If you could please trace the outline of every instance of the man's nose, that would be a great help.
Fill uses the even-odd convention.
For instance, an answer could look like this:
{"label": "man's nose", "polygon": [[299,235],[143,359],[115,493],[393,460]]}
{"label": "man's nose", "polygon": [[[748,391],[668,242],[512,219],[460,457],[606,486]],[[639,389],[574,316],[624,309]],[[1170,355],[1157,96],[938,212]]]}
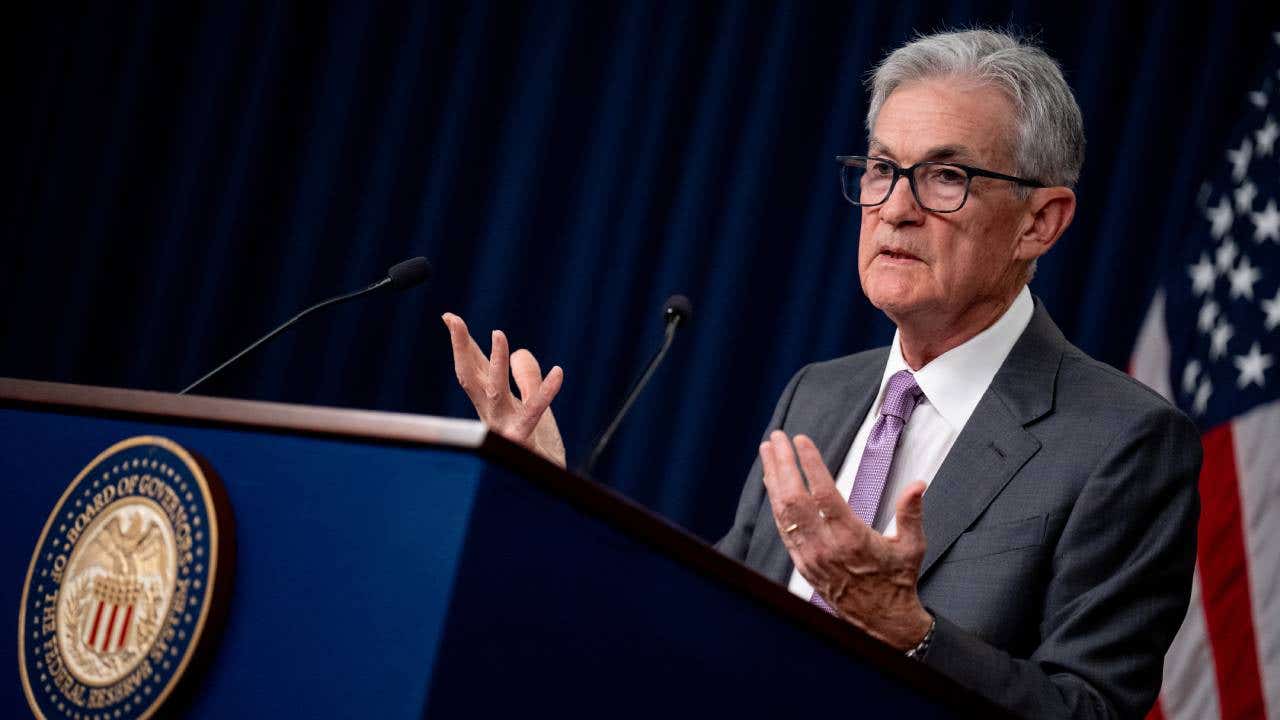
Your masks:
{"label": "man's nose", "polygon": [[911,190],[909,179],[905,176],[899,178],[889,197],[880,207],[879,213],[881,220],[894,226],[923,222],[924,211],[917,202]]}

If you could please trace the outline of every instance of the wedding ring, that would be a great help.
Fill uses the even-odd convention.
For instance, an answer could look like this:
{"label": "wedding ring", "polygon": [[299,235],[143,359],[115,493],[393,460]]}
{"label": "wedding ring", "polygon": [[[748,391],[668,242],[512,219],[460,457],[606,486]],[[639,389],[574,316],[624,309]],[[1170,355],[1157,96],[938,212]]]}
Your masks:
{"label": "wedding ring", "polygon": [[795,531],[799,528],[799,523],[794,523],[783,529],[783,533],[790,534]]}

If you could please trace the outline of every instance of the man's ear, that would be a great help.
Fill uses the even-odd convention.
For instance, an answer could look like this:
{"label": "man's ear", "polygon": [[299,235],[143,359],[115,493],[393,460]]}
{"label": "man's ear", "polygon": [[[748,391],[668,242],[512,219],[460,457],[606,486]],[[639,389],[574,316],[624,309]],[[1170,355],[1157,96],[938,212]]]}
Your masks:
{"label": "man's ear", "polygon": [[1039,188],[1033,191],[1028,201],[1027,215],[1022,230],[1019,234],[1015,257],[1020,260],[1031,261],[1048,252],[1072,221],[1076,206],[1076,197],[1071,189],[1059,186],[1044,188]]}

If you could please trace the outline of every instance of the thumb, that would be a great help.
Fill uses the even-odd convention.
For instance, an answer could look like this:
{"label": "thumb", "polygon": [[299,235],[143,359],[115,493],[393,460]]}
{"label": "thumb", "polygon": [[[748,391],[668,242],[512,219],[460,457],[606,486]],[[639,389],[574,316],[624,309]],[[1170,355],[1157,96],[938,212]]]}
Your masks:
{"label": "thumb", "polygon": [[898,537],[906,552],[916,554],[923,555],[926,544],[923,527],[923,502],[922,497],[926,487],[925,482],[917,481],[907,487],[896,503],[896,523]]}

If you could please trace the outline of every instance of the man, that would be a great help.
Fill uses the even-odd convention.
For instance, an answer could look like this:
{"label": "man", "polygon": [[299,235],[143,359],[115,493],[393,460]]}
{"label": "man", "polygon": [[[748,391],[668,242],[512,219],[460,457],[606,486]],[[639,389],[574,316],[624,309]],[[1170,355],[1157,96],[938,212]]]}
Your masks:
{"label": "man", "polygon": [[[1038,49],[1003,34],[974,31],[924,36],[890,54],[875,71],[868,117],[869,148],[865,156],[841,157],[845,197],[862,211],[858,270],[865,295],[898,326],[892,346],[804,367],[782,395],[741,497],[735,523],[718,547],[829,611],[1017,712],[1034,717],[1137,717],[1148,711],[1158,692],[1162,660],[1187,608],[1195,551],[1199,439],[1191,423],[1154,393],[1069,345],[1026,286],[1038,257],[1050,249],[1072,220],[1084,142],[1079,110],[1055,62]],[[510,395],[505,337],[495,332],[492,360],[483,355],[458,317],[447,314],[459,380],[488,424],[562,464],[565,456],[548,406],[563,380],[558,367],[543,378],[533,357],[523,351],[509,358],[523,401]]]}

